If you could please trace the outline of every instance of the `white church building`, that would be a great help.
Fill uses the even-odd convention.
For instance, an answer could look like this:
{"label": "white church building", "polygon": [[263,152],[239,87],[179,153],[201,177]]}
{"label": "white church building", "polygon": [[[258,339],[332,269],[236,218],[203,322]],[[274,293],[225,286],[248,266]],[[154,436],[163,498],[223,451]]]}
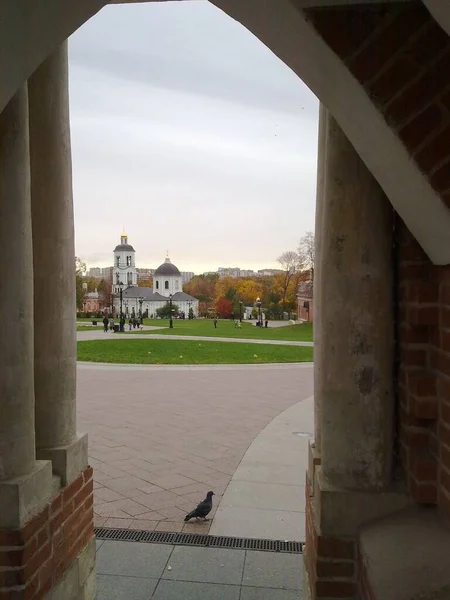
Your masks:
{"label": "white church building", "polygon": [[114,249],[114,260],[112,288],[114,312],[120,314],[120,292],[122,288],[122,311],[127,315],[135,314],[139,316],[141,308],[143,314],[147,313],[149,317],[156,316],[157,309],[164,307],[171,299],[173,304],[177,306],[179,311],[185,313],[187,319],[191,307],[195,317],[198,317],[198,299],[183,292],[182,287],[182,276],[178,268],[173,264],[168,256],[165,260],[156,270],[153,277],[153,288],[137,286],[138,277],[135,260],[135,250],[128,242],[128,235],[124,232],[121,236],[121,241]]}

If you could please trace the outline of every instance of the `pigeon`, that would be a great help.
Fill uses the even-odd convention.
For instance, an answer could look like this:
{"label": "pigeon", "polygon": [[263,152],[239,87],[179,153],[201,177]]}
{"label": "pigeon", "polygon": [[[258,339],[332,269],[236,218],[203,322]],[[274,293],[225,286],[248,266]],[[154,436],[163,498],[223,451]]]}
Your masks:
{"label": "pigeon", "polygon": [[213,491],[209,491],[205,499],[200,503],[198,505],[193,511],[186,515],[184,521],[187,522],[194,517],[198,519],[201,518],[205,520],[207,515],[211,512],[212,508],[212,496],[215,495]]}

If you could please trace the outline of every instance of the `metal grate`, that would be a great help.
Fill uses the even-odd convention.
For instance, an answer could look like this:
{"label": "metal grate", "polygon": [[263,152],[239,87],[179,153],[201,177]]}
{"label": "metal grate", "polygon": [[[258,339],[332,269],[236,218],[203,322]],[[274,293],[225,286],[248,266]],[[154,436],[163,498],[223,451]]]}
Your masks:
{"label": "metal grate", "polygon": [[260,551],[297,554],[302,553],[302,542],[296,541],[271,540],[220,536],[214,536],[203,534],[163,532],[138,530],[119,529],[100,527],[94,529],[97,539],[116,541],[125,541],[195,546],[233,549],[256,550]]}

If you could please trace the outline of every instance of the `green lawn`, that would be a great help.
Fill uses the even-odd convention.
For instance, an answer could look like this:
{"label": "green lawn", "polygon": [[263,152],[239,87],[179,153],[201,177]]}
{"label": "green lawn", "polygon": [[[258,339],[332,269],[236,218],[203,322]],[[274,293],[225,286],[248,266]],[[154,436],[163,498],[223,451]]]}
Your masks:
{"label": "green lawn", "polygon": [[249,322],[242,322],[242,328],[238,329],[234,327],[234,322],[227,320],[219,320],[217,328],[214,328],[213,321],[208,319],[178,320],[173,320],[173,329],[169,329],[168,324],[168,320],[149,319],[145,319],[143,324],[155,326],[166,327],[158,331],[139,332],[135,329],[127,333],[140,333],[143,335],[151,333],[166,334],[217,337],[231,337],[249,339],[261,339],[295,341],[312,341],[313,337],[312,323],[277,327],[259,328],[254,325],[255,321]]}
{"label": "green lawn", "polygon": [[101,326],[77,325],[77,331],[86,331],[99,330],[103,330],[103,326]]}
{"label": "green lawn", "polygon": [[129,340],[122,338],[115,340],[99,340],[78,342],[78,360],[109,363],[142,364],[232,364],[283,363],[310,362],[313,358],[313,348],[262,344],[231,343],[186,341],[182,340],[163,340],[137,339]]}

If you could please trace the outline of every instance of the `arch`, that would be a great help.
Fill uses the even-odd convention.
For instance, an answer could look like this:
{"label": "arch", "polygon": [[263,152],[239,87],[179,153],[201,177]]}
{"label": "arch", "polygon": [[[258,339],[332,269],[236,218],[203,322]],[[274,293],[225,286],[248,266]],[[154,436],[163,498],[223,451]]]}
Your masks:
{"label": "arch", "polygon": [[[412,233],[435,264],[450,264],[450,211],[411,158],[407,150],[359,83],[308,22],[302,8],[324,3],[304,0],[280,0],[262,3],[258,0],[209,0],[216,6],[244,26],[258,38],[302,79],[331,112]],[[19,87],[51,51],[106,4],[103,0],[50,0],[45,3],[36,3],[31,0],[5,0],[2,7],[3,18],[0,24],[0,111]],[[443,3],[438,0],[424,0],[438,20],[450,23],[450,7],[443,8]]]}

